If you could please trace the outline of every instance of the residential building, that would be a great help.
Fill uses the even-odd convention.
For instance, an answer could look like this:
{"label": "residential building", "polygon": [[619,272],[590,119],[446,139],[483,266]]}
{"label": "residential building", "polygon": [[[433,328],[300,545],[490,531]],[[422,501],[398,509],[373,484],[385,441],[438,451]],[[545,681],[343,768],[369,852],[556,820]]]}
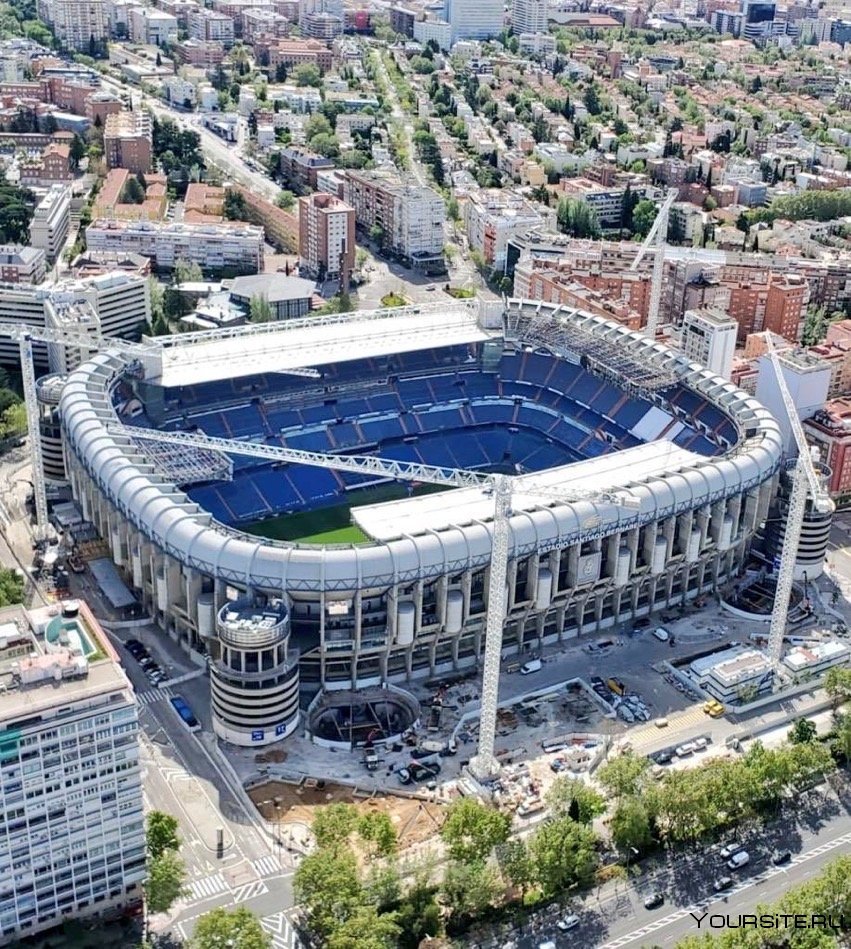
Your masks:
{"label": "residential building", "polygon": [[548,0],[513,0],[511,19],[512,31],[516,34],[538,34],[547,33],[548,27]]}
{"label": "residential building", "polygon": [[383,246],[418,268],[433,270],[443,267],[443,253],[445,214],[445,204],[441,196],[430,188],[403,183],[394,175],[389,176],[373,172],[349,172],[344,189],[344,200],[354,208],[357,225],[365,229],[379,234]]}
{"label": "residential building", "polygon": [[454,45],[455,41],[466,39],[483,40],[497,36],[502,30],[504,25],[503,6],[502,0],[445,0],[445,18],[451,25],[451,40]]}
{"label": "residential building", "polygon": [[177,18],[156,8],[147,6],[133,8],[129,12],[129,21],[130,37],[134,42],[146,45],[163,46],[178,39],[178,25]]}
{"label": "residential building", "polygon": [[391,29],[396,33],[405,36],[414,37],[414,25],[417,19],[417,15],[415,11],[396,6],[391,8],[389,13]]}
{"label": "residential building", "polygon": [[188,30],[190,38],[203,43],[212,42],[221,43],[224,48],[229,48],[234,45],[235,30],[233,17],[227,15],[221,12],[201,7],[194,7],[188,15]]}
{"label": "residential building", "polygon": [[14,942],[77,918],[127,913],[141,907],[146,855],[137,706],[130,683],[109,640],[85,604],[66,603],[60,612],[43,610],[28,614],[18,606],[0,612],[0,892],[0,943]]}
{"label": "residential building", "polygon": [[819,448],[821,461],[829,468],[828,490],[832,496],[845,499],[851,495],[851,397],[845,397],[827,402],[802,424],[808,441]]}
{"label": "residential building", "polygon": [[480,252],[489,266],[504,272],[506,267],[508,240],[516,234],[526,232],[529,228],[543,226],[547,223],[538,207],[508,189],[483,189],[471,193],[463,206],[466,231],[470,247]]}
{"label": "residential building", "polygon": [[38,0],[37,8],[40,17],[52,28],[58,42],[67,49],[89,54],[94,43],[100,48],[106,41],[108,30],[108,23],[105,0]]}
{"label": "residential building", "polygon": [[293,67],[304,64],[315,65],[324,72],[330,69],[333,64],[333,51],[323,43],[317,40],[309,39],[305,40],[278,40],[269,46],[269,68],[275,70],[279,66]]}
{"label": "residential building", "polygon": [[738,328],[736,321],[723,312],[711,309],[686,310],[681,330],[681,349],[687,357],[725,379],[730,379],[735,351]]}
{"label": "residential building", "polygon": [[[799,348],[783,349],[778,355],[781,370],[796,411],[802,421],[812,417],[826,405],[831,373],[830,365],[816,355]],[[785,451],[793,456],[797,451],[772,362],[767,354],[758,358],[758,374],[755,393],[757,400],[763,404],[777,420],[783,438]]]}
{"label": "residential building", "polygon": [[243,26],[242,31],[243,41],[247,44],[254,45],[260,38],[275,37],[286,37],[292,24],[288,19],[272,9],[262,8],[245,10],[242,17]]}
{"label": "residential building", "polygon": [[0,246],[0,281],[7,283],[18,283],[39,284],[45,277],[45,251],[37,247],[7,244]]}
{"label": "residential building", "polygon": [[257,273],[263,270],[263,228],[244,224],[191,224],[171,222],[165,223],[141,221],[113,221],[100,219],[94,221],[86,230],[87,245],[90,250],[137,253],[151,258],[159,270],[171,270],[179,259],[198,263],[202,270],[212,272]]}
{"label": "residential building", "polygon": [[[189,39],[172,45],[172,50],[176,61],[181,64],[200,66],[208,69],[223,62],[225,54],[225,46],[219,41],[201,41],[193,39]],[[217,92],[213,90],[217,97]]]}
{"label": "residential building", "polygon": [[320,155],[305,147],[291,146],[281,149],[279,163],[281,174],[292,190],[299,194],[315,190],[318,172],[323,169],[335,167],[333,160]]}
{"label": "residential building", "polygon": [[136,174],[150,172],[152,162],[152,124],[150,115],[146,110],[124,111],[108,116],[104,131],[104,151],[108,168],[125,168]]}
{"label": "residential building", "polygon": [[49,186],[55,183],[70,182],[73,178],[73,173],[70,166],[70,146],[63,142],[54,141],[47,144],[40,156],[24,157],[19,160],[19,181],[23,186],[44,187]]}
{"label": "residential building", "polygon": [[413,36],[416,41],[424,45],[433,40],[441,50],[448,51],[452,44],[452,26],[444,20],[436,19],[416,20],[413,26]]}
{"label": "residential building", "polygon": [[355,251],[355,212],[353,208],[332,194],[315,193],[299,199],[299,272],[318,279],[340,279],[343,284],[347,283],[354,267]]}
{"label": "residential building", "polygon": [[48,260],[52,265],[61,253],[69,232],[70,222],[71,196],[70,191],[65,185],[53,185],[34,211],[30,224],[30,242],[33,247],[43,251]]}

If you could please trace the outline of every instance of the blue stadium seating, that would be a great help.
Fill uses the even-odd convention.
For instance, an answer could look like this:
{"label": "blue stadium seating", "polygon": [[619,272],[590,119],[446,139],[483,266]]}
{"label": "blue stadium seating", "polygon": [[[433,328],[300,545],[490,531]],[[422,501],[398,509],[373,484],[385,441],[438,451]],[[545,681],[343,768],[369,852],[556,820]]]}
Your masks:
{"label": "blue stadium seating", "polygon": [[[491,372],[470,361],[470,347],[457,347],[321,366],[322,380],[311,388],[307,380],[278,374],[167,390],[166,402],[173,416],[162,427],[197,428],[214,436],[244,438],[323,452],[347,451],[377,444],[381,457],[467,468],[498,466],[533,471],[599,455],[641,443],[630,432],[651,406],[575,365],[534,352],[502,357]],[[280,466],[248,456],[234,456],[234,481],[191,488],[190,495],[223,522],[236,523],[337,502],[346,490],[374,481],[371,477],[300,466]],[[665,394],[682,412],[696,414],[720,438],[735,439],[735,429],[726,417],[699,396],[677,387]],[[677,444],[711,455],[719,450],[708,438],[688,426],[675,439]],[[325,386],[346,386],[331,402]]]}

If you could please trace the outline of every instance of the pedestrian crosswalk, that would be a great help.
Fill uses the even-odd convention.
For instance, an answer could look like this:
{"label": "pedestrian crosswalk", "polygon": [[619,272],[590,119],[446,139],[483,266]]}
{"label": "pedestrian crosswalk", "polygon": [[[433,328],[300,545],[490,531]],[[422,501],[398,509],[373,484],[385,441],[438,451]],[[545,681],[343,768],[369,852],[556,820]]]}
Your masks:
{"label": "pedestrian crosswalk", "polygon": [[192,895],[196,899],[205,899],[227,891],[231,888],[220,873],[218,873],[201,879],[190,882],[188,887]]}
{"label": "pedestrian crosswalk", "polygon": [[148,706],[162,700],[171,698],[173,695],[169,687],[163,688],[151,689],[136,693],[136,698],[138,703],[143,706]]}
{"label": "pedestrian crosswalk", "polygon": [[653,723],[632,729],[628,733],[626,737],[635,752],[651,745],[657,746],[687,728],[710,721],[700,706],[693,706],[683,711],[667,715],[668,726],[664,731],[660,729]]}
{"label": "pedestrian crosswalk", "polygon": [[282,869],[278,858],[273,855],[268,855],[253,861],[252,865],[258,876],[262,877],[281,873]]}
{"label": "pedestrian crosswalk", "polygon": [[232,903],[237,904],[256,898],[268,892],[268,888],[265,882],[258,880],[235,888],[232,892]]}

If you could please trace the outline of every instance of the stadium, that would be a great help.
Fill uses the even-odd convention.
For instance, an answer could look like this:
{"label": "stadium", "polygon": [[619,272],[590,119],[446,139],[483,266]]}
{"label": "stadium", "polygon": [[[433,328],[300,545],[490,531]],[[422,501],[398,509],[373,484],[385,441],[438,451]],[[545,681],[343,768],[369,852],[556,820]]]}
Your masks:
{"label": "stadium", "polygon": [[262,445],[513,475],[505,652],[523,652],[553,641],[585,635],[714,590],[738,572],[775,489],[782,448],[778,424],[752,397],[672,351],[610,321],[536,301],[511,300],[345,314],[173,337],[155,345],[104,350],[71,374],[60,401],[68,478],[85,515],[109,542],[115,562],[157,623],[200,661],[209,656],[214,720],[218,736],[239,745],[262,745],[283,738],[297,726],[300,705],[320,691],[355,690],[463,669],[482,660],[494,502],[483,487],[436,488],[356,473],[136,439],[123,426],[198,433]]}

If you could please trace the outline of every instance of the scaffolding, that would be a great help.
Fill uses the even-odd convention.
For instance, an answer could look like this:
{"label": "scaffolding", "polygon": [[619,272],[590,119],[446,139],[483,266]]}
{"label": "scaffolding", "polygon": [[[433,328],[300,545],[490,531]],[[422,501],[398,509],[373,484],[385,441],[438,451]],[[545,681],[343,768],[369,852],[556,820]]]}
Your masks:
{"label": "scaffolding", "polygon": [[679,380],[672,370],[658,365],[648,357],[648,351],[634,352],[627,339],[607,339],[582,324],[579,311],[559,307],[554,309],[537,309],[525,315],[521,310],[506,329],[506,337],[511,333],[520,345],[544,348],[552,353],[587,369],[636,394],[649,394],[672,387]]}
{"label": "scaffolding", "polygon": [[179,444],[168,444],[131,436],[130,439],[139,455],[143,457],[170,481],[180,487],[212,481],[233,481],[233,462],[230,457],[219,451]]}

